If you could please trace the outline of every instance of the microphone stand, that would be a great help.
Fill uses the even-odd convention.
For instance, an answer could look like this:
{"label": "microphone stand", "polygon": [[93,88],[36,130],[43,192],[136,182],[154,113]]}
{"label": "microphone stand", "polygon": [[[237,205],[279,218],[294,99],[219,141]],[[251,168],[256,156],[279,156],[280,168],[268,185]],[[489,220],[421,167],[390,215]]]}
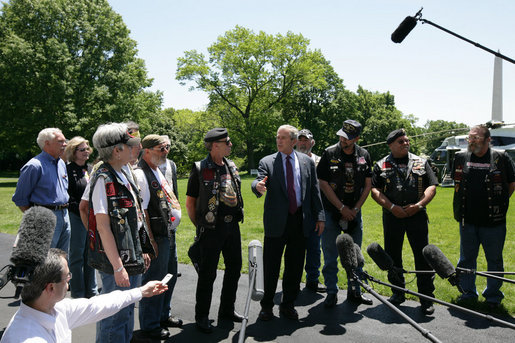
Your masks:
{"label": "microphone stand", "polygon": [[438,303],[445,306],[473,315],[478,316],[496,323],[501,324],[510,328],[515,329],[515,324],[510,323],[499,319],[490,315],[485,314],[465,308],[460,306],[437,299],[420,293],[414,292],[404,288],[384,282],[373,277],[365,271],[363,271],[363,275],[369,280],[376,283],[401,291],[408,294],[416,296],[423,299]]}
{"label": "microphone stand", "polygon": [[252,292],[255,283],[257,271],[257,265],[256,261],[255,261],[250,262],[249,278],[250,276],[249,288],[247,296],[244,314],[244,317],[242,321],[242,325],[240,330],[238,343],[243,343],[245,339],[245,335],[246,327],[248,320],[248,315],[249,313],[251,300]]}
{"label": "microphone stand", "polygon": [[[426,338],[432,342],[437,343],[443,343],[429,331],[425,329],[411,318],[377,293],[367,284],[362,281],[356,274],[353,270],[354,277],[358,282],[365,290],[371,294],[378,300],[388,307],[393,311],[402,317],[411,325],[417,330]],[[362,273],[368,277],[365,271]]]}
{"label": "microphone stand", "polygon": [[502,277],[493,274],[506,274],[508,273],[500,272],[484,272],[458,267],[456,267],[457,272],[467,274],[474,274],[499,280],[506,282],[515,284],[515,280],[510,279]]}

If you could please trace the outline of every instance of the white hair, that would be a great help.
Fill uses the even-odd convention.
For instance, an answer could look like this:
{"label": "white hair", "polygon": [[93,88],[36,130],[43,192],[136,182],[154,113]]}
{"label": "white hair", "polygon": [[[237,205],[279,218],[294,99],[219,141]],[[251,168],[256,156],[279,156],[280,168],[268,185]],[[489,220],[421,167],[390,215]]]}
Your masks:
{"label": "white hair", "polygon": [[124,148],[122,143],[111,145],[111,142],[119,141],[119,137],[121,137],[126,133],[128,129],[126,124],[122,123],[109,123],[100,125],[93,136],[92,141],[93,145],[97,150],[99,154],[99,159],[103,161],[108,161],[112,156],[115,147],[118,147],[121,151]]}
{"label": "white hair", "polygon": [[285,129],[289,132],[291,140],[297,139],[298,137],[299,132],[297,128],[293,126],[289,125],[282,125],[278,128],[277,132],[279,132],[281,130]]}
{"label": "white hair", "polygon": [[39,132],[37,139],[37,143],[39,147],[43,150],[46,141],[50,141],[54,139],[55,139],[57,133],[61,133],[62,134],[61,130],[57,128],[45,128]]}

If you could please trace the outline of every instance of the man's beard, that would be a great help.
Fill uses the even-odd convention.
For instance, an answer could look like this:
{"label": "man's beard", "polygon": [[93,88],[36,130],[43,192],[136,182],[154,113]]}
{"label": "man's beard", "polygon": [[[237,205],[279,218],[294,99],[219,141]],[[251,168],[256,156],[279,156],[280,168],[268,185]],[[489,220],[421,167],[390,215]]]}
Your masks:
{"label": "man's beard", "polygon": [[471,143],[473,144],[469,144],[467,149],[468,149],[469,152],[476,154],[480,153],[483,148],[483,144],[479,143]]}
{"label": "man's beard", "polygon": [[297,147],[297,150],[302,153],[307,154],[309,154],[311,152],[311,148],[306,148],[308,149],[301,147]]}

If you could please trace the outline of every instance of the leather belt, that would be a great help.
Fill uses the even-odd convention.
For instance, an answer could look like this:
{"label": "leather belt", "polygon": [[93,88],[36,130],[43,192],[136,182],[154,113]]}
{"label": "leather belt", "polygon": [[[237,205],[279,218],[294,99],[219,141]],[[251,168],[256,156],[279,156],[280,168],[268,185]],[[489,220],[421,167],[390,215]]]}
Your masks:
{"label": "leather belt", "polygon": [[231,223],[234,219],[233,215],[226,215],[223,217],[223,221],[226,223]]}
{"label": "leather belt", "polygon": [[38,206],[44,207],[46,208],[54,211],[66,209],[69,207],[69,204],[67,203],[60,205],[51,205],[35,204],[33,205]]}

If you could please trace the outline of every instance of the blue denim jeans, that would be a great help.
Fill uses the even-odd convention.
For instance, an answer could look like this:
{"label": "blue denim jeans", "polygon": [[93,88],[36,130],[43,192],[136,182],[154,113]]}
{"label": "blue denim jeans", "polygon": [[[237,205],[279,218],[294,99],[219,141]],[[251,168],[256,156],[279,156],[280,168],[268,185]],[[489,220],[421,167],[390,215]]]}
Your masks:
{"label": "blue denim jeans", "polygon": [[318,284],[320,273],[319,269],[321,265],[321,236],[319,236],[317,231],[313,229],[306,240],[306,259],[305,264],[306,278],[306,282],[317,282]]}
{"label": "blue denim jeans", "polygon": [[173,233],[170,239],[170,248],[168,264],[168,273],[173,275],[172,279],[168,282],[168,290],[164,294],[163,307],[161,315],[161,321],[167,320],[171,315],[171,300],[173,293],[173,291],[177,281],[178,266],[177,249],[175,237],[175,233]]}
{"label": "blue denim jeans", "polygon": [[[97,322],[96,343],[130,343],[134,327],[134,304],[131,304],[112,316],[109,317]],[[114,275],[100,272],[102,283],[102,289],[101,294],[109,293],[115,290],[127,290],[141,286],[141,274],[135,275],[129,277],[130,283],[130,287],[120,287],[116,285]]]}
{"label": "blue denim jeans", "polygon": [[70,271],[73,275],[73,277],[70,281],[71,295],[74,298],[92,297],[98,294],[95,269],[87,264],[87,255],[86,242],[87,232],[81,220],[79,215],[69,212],[69,216],[71,227],[71,234],[69,259],[70,263],[69,267]]}
{"label": "blue denim jeans", "polygon": [[[329,211],[325,211],[325,226],[321,241],[324,257],[324,266],[322,271],[323,273],[328,294],[335,294],[339,291],[337,285],[338,279],[338,252],[336,246],[336,238],[342,231],[337,221],[333,218],[333,213]],[[363,232],[363,227],[361,211],[359,211],[356,216],[356,224],[352,230],[347,232],[353,239],[361,248]],[[354,292],[360,292],[359,282],[355,281],[351,283],[348,275],[348,290],[354,290]],[[362,272],[362,270],[361,268],[356,271],[359,276]]]}
{"label": "blue denim jeans", "polygon": [[71,233],[70,224],[67,208],[62,210],[57,210],[52,212],[56,215],[56,224],[54,234],[51,243],[51,248],[56,248],[60,249],[64,251],[68,254],[69,253],[70,237]]}
{"label": "blue denim jeans", "polygon": [[[141,330],[152,330],[160,327],[161,314],[164,306],[164,294],[160,294],[155,296],[141,299],[139,303],[139,319]],[[168,273],[168,267],[170,248],[170,241],[168,237],[155,237],[158,247],[158,257],[152,260],[149,269],[142,275],[142,284],[146,284],[148,281],[157,280],[161,280]]]}
{"label": "blue denim jeans", "polygon": [[[465,223],[464,225],[460,223],[460,258],[457,266],[468,269],[477,269],[477,258],[480,244],[482,244],[486,259],[488,271],[504,271],[502,253],[506,235],[506,224],[490,227],[483,227]],[[502,285],[502,281],[491,278],[487,278],[487,285],[482,294],[485,298],[487,302],[500,303],[504,296],[500,289]],[[460,284],[464,291],[463,298],[474,298],[478,296],[475,283],[475,274],[462,273],[460,276]]]}

